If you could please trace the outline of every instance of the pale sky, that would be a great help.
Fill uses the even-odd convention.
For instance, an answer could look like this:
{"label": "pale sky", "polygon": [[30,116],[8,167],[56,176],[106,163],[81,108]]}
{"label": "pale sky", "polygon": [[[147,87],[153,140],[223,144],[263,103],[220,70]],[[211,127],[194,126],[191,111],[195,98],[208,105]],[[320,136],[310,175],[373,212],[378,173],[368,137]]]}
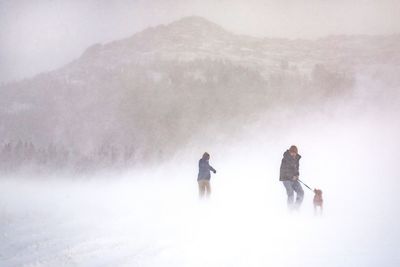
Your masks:
{"label": "pale sky", "polygon": [[235,33],[264,37],[303,38],[316,38],[336,34],[400,34],[400,0],[394,0],[213,0],[93,0],[0,0],[0,83],[30,77],[44,71],[50,71],[62,66],[76,58],[89,46],[95,43],[102,43],[127,37],[148,27],[171,22],[185,16],[197,15],[208,19]]}

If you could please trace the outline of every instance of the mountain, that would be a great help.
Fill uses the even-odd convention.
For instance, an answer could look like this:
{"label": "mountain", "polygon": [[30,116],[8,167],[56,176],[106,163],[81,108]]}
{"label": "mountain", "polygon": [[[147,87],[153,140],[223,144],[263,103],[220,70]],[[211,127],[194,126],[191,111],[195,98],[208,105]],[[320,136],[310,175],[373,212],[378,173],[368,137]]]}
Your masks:
{"label": "mountain", "polygon": [[218,25],[200,17],[187,17],[173,23],[146,29],[128,38],[105,44],[96,44],[85,50],[81,57],[61,68],[23,81],[6,85],[0,88],[0,134],[4,143],[31,142],[34,146],[45,148],[50,146],[61,147],[67,154],[87,158],[106,152],[120,159],[128,148],[131,161],[151,160],[168,157],[193,140],[208,141],[217,135],[226,137],[241,131],[253,115],[265,113],[279,106],[295,105],[300,101],[306,105],[339,99],[349,94],[355,86],[358,75],[367,75],[390,82],[396,87],[399,83],[398,76],[387,73],[398,70],[400,63],[400,35],[386,36],[334,36],[316,40],[296,40],[257,38],[230,33]]}

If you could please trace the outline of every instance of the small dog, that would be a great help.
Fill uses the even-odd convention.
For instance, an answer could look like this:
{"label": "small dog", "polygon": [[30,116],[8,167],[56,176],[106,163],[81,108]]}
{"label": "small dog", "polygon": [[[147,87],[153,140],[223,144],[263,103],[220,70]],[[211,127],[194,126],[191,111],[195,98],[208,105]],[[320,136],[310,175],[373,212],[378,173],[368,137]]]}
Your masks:
{"label": "small dog", "polygon": [[319,211],[320,214],[322,214],[323,209],[323,205],[322,190],[318,189],[314,189],[314,193],[315,193],[313,201],[314,207],[314,212],[316,215],[318,211],[318,207],[320,208]]}

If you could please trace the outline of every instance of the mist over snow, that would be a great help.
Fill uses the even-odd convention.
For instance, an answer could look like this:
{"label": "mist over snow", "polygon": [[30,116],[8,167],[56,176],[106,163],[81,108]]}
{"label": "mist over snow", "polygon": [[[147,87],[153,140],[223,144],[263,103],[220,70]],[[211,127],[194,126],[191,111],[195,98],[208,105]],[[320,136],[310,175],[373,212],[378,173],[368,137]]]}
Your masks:
{"label": "mist over snow", "polygon": [[[198,17],[191,17],[169,24],[147,29],[129,38],[88,48],[79,59],[60,69],[1,87],[0,131],[2,138],[2,154],[0,188],[0,266],[289,266],[396,266],[400,264],[399,195],[398,152],[400,148],[400,116],[399,36],[336,36],[313,41],[252,38],[233,34],[213,23]],[[279,182],[279,168],[283,152],[294,143],[302,156],[300,163],[300,178],[313,188],[321,188],[324,193],[324,212],[322,216],[313,216],[312,193],[304,187],[305,199],[299,212],[287,212],[285,187]],[[212,194],[210,199],[199,201],[197,189],[198,160],[206,150],[211,156],[210,164],[218,170],[211,178]]]}

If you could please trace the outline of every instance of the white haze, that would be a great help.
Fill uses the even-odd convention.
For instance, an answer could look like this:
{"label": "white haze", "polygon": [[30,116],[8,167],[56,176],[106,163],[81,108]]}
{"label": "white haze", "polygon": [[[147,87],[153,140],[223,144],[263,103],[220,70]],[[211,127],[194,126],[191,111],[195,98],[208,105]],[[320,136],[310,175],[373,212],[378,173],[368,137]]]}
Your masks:
{"label": "white haze", "polygon": [[[152,168],[116,174],[109,173],[102,176],[81,178],[65,177],[4,177],[0,182],[0,266],[243,266],[400,266],[399,198],[397,191],[399,187],[398,161],[396,156],[400,148],[398,138],[400,134],[398,96],[394,91],[388,98],[379,93],[386,88],[368,88],[368,82],[359,88],[357,101],[347,101],[320,109],[305,110],[294,114],[289,110],[281,110],[272,115],[274,121],[255,118],[245,128],[241,136],[228,142],[216,138],[214,143],[192,143],[168,162]],[[298,145],[301,155],[300,178],[313,187],[320,188],[324,191],[325,209],[322,217],[314,217],[312,210],[312,193],[305,188],[305,200],[300,212],[289,214],[286,209],[286,197],[283,186],[278,182],[279,166],[282,154],[292,143]],[[209,201],[198,201],[196,184],[197,160],[206,149],[211,155],[211,164],[219,171],[212,178],[213,195]],[[366,97],[365,88],[372,95]]]}

